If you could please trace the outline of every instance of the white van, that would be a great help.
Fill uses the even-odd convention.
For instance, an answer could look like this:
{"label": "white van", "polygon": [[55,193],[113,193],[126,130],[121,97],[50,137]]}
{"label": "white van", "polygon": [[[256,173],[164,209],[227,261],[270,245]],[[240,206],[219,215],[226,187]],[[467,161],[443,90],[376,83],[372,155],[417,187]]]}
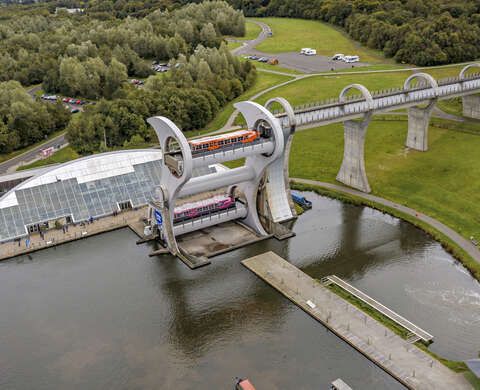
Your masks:
{"label": "white van", "polygon": [[344,59],[345,62],[348,63],[352,63],[359,62],[359,56],[345,56]]}
{"label": "white van", "polygon": [[300,54],[306,55],[309,56],[316,55],[316,50],[311,48],[302,48]]}

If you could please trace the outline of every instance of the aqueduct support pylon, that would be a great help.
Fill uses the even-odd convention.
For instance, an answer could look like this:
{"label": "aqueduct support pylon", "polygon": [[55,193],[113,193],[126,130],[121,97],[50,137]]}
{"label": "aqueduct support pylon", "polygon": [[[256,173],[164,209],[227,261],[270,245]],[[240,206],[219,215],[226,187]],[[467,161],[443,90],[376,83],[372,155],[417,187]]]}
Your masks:
{"label": "aqueduct support pylon", "polygon": [[[476,119],[480,119],[480,95],[476,94],[471,95],[466,95],[462,97],[463,116],[470,118]],[[464,80],[466,79],[465,75],[467,70],[474,68],[480,68],[480,63],[474,63],[468,65],[463,68],[459,75],[459,80]]]}
{"label": "aqueduct support pylon", "polygon": [[[407,147],[420,151],[428,151],[428,130],[431,114],[435,106],[437,99],[434,98],[429,100],[429,102],[426,107],[410,107],[408,110],[408,130],[406,144]],[[424,73],[415,73],[407,78],[404,84],[404,90],[408,97],[408,92],[411,88],[411,84],[414,79],[422,79],[431,85],[432,88],[438,88],[438,85],[436,81],[431,75]]]}
{"label": "aqueduct support pylon", "polygon": [[[369,111],[364,116],[362,120],[358,121],[352,120],[348,120],[344,122],[344,151],[342,164],[336,178],[339,182],[359,190],[367,193],[371,192],[366,173],[365,164],[364,151],[365,139],[367,130],[373,112]],[[352,89],[356,89],[360,91],[368,104],[371,106],[373,101],[371,94],[366,87],[358,84],[355,84],[345,87],[340,94],[339,100],[341,102],[345,101],[345,97],[347,92]]]}

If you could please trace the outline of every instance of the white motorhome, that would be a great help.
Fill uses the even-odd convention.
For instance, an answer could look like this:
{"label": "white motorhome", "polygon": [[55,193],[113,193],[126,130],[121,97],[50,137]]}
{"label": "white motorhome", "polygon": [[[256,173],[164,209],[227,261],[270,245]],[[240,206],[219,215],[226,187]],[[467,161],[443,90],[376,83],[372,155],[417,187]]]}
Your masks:
{"label": "white motorhome", "polygon": [[345,56],[344,59],[345,62],[348,63],[353,63],[358,62],[360,61],[359,56]]}

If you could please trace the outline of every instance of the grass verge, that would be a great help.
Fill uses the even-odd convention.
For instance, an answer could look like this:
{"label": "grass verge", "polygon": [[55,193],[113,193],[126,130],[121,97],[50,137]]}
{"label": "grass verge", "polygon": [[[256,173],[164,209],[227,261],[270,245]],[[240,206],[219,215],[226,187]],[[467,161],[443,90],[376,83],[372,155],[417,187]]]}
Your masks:
{"label": "grass verge", "polygon": [[18,170],[25,170],[39,167],[52,164],[63,163],[80,157],[78,153],[74,149],[69,146],[67,146],[55,152],[52,156],[47,158],[36,161],[30,164],[24,165],[18,168]]}
{"label": "grass verge", "polygon": [[[468,132],[476,132],[476,128],[466,123],[461,124],[436,118],[429,130],[429,152],[420,152],[404,147],[407,133],[407,119],[405,115],[398,120],[373,120],[369,126],[365,143],[365,163],[367,175],[374,195],[388,199],[416,210],[440,221],[460,234],[467,240],[472,236],[478,240],[480,236],[480,183],[477,179],[480,174],[478,150],[480,146],[480,136]],[[340,123],[297,132],[293,140],[290,162],[290,176],[327,182],[336,183],[336,176],[342,161],[344,144],[343,128]],[[438,125],[449,127],[453,129],[442,128]]]}
{"label": "grass verge", "polygon": [[342,298],[355,306],[377,321],[385,326],[404,339],[406,339],[409,333],[409,331],[401,326],[378,311],[369,305],[362,301],[356,297],[335,284],[328,285],[328,289],[329,289]]}
{"label": "grass verge", "polygon": [[17,150],[13,152],[1,155],[0,158],[0,163],[8,160],[18,156],[31,150],[65,133],[65,130],[62,130],[51,134],[48,138],[37,142],[25,148]]}

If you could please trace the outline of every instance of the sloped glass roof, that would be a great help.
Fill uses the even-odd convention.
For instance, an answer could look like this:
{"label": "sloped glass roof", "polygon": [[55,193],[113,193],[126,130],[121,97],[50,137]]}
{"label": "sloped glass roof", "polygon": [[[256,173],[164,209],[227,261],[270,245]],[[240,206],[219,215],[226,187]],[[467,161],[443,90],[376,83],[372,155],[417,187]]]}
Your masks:
{"label": "sloped glass roof", "polygon": [[[74,222],[86,221],[91,217],[95,218],[107,215],[118,209],[118,203],[130,201],[133,207],[145,206],[154,193],[154,188],[160,184],[160,178],[162,154],[160,150],[151,149],[114,152],[91,156],[64,164],[23,182],[0,198],[0,242],[14,239],[27,234],[27,226],[70,216]],[[207,168],[193,173],[197,176],[214,172],[215,168]]]}

